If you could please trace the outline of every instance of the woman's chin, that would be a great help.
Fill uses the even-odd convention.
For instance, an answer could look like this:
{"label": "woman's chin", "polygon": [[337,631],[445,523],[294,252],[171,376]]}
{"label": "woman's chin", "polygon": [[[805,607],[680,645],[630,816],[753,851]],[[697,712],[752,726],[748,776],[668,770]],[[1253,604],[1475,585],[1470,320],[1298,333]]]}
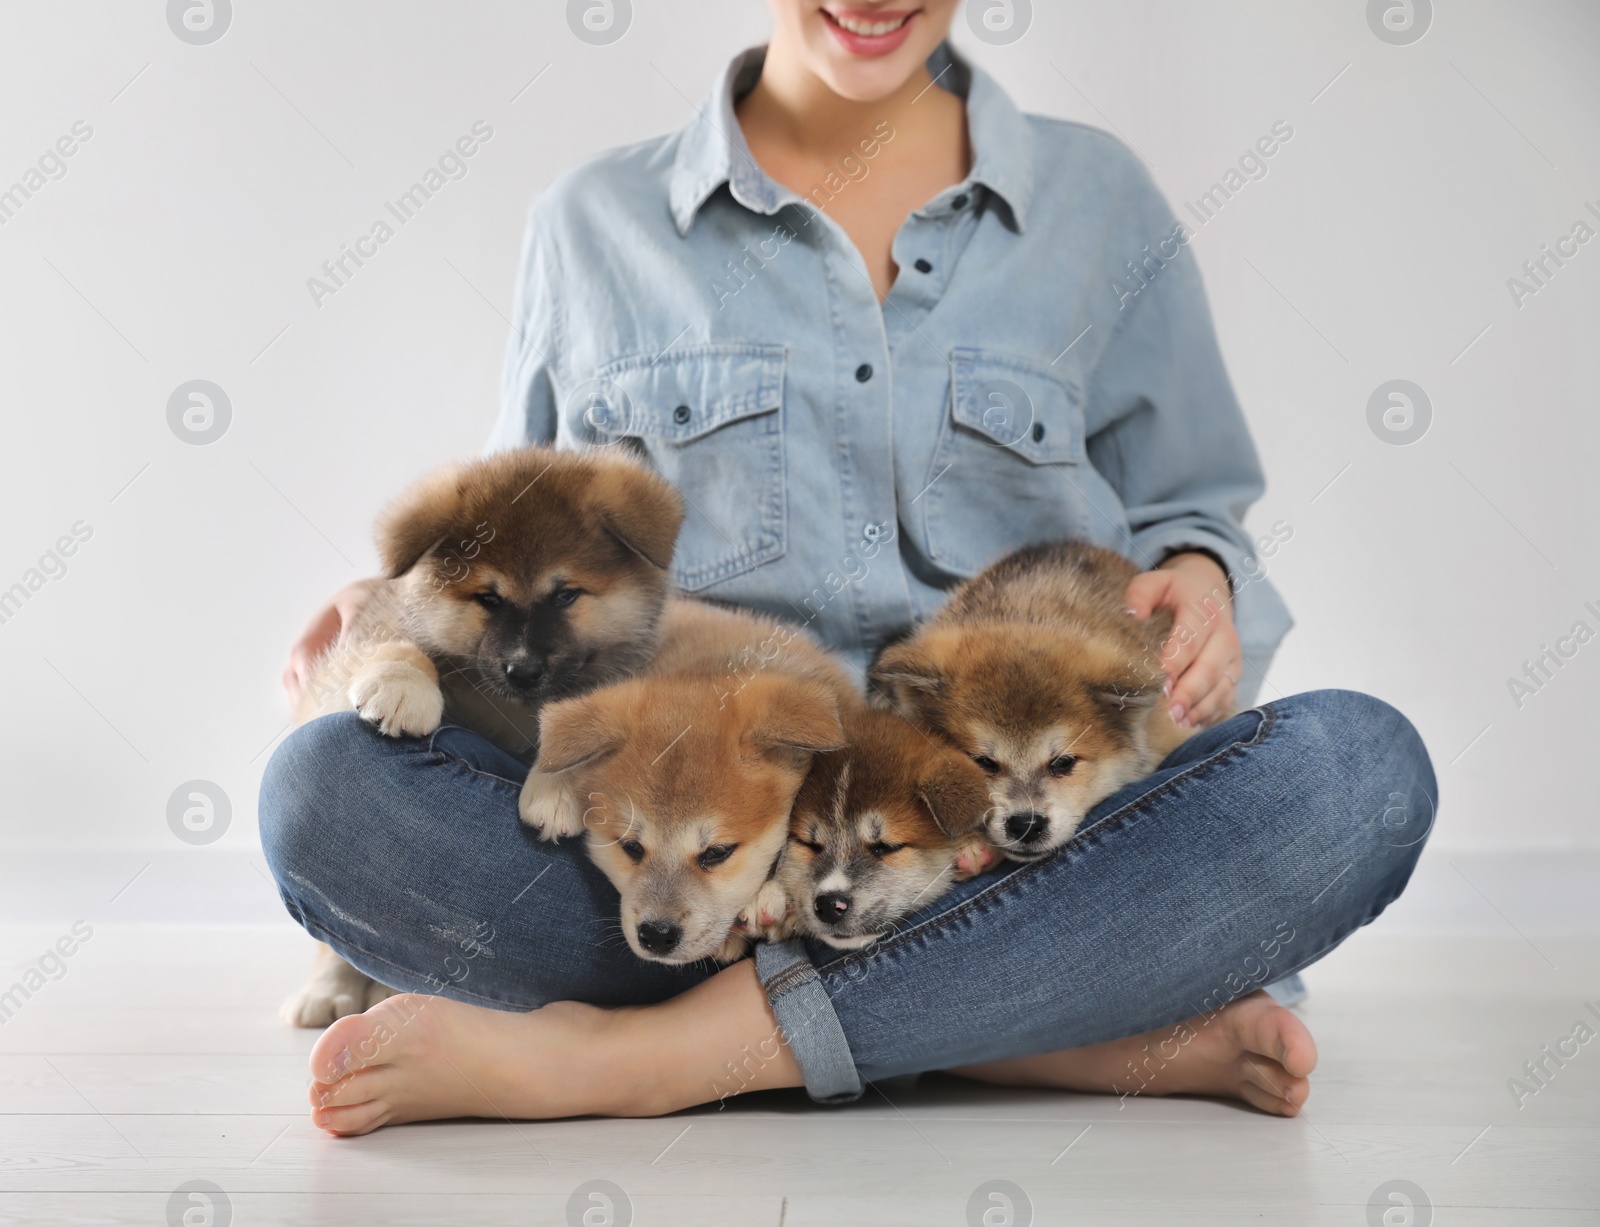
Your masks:
{"label": "woman's chin", "polygon": [[862,62],[844,59],[836,54],[828,56],[825,63],[817,65],[815,69],[819,78],[838,96],[854,103],[872,103],[891,98],[903,89],[912,76],[922,65],[926,57],[913,59],[901,65],[899,53],[886,59]]}

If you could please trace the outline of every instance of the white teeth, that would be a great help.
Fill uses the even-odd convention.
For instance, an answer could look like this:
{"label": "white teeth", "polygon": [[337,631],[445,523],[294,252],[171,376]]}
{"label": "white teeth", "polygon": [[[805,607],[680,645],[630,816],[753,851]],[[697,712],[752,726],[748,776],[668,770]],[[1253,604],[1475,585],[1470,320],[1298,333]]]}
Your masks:
{"label": "white teeth", "polygon": [[835,15],[834,20],[844,29],[860,36],[881,36],[899,29],[909,18],[909,14],[894,21],[880,22],[866,22]]}

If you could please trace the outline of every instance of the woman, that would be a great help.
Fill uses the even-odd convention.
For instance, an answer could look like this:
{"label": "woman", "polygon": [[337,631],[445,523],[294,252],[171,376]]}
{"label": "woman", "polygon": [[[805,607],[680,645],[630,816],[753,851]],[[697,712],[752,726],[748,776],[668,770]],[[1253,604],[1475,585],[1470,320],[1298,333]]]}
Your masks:
{"label": "woman", "polygon": [[[262,790],[263,841],[291,912],[313,933],[382,982],[411,992],[332,1025],[312,1053],[314,1121],[335,1134],[432,1117],[661,1113],[752,1089],[803,1085],[818,1100],[853,1099],[866,1080],[937,1068],[988,1081],[1121,1094],[1212,1093],[1292,1116],[1305,1100],[1316,1051],[1305,1026],[1258,987],[1293,974],[1378,914],[1404,887],[1431,819],[1436,784],[1416,731],[1381,701],[1338,691],[1294,696],[1222,721],[1252,696],[1289,621],[1238,522],[1263,480],[1218,353],[1188,239],[1132,156],[1101,132],[1019,114],[992,80],[953,57],[944,43],[958,0],[929,0],[914,9],[775,0],[771,45],[738,57],[684,131],[607,155],[556,183],[531,211],[497,445],[635,446],[682,489],[690,509],[673,570],[681,588],[799,618],[861,666],[885,636],[935,608],[951,584],[1021,542],[1074,535],[1114,546],[1147,567],[1126,594],[1138,617],[1169,605],[1178,619],[1167,657],[1172,715],[1197,732],[1154,775],[1101,804],[1072,843],[1049,860],[964,883],[893,936],[857,953],[783,942],[716,973],[643,964],[606,935],[616,897],[579,848],[538,843],[514,821],[520,765],[458,728],[419,742],[381,739],[352,714],[299,729],[275,754]],[[361,596],[353,585],[312,625],[285,675],[291,690]]]}

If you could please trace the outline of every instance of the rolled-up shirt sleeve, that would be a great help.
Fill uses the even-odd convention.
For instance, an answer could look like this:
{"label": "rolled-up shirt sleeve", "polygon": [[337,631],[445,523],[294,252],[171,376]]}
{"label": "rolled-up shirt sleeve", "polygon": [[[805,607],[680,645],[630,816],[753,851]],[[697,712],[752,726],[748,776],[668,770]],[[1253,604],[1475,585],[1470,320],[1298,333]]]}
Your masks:
{"label": "rolled-up shirt sleeve", "polygon": [[556,366],[560,350],[560,258],[538,203],[529,212],[514,296],[512,323],[503,370],[500,412],[485,450],[492,452],[530,444],[553,444],[557,430]]}
{"label": "rolled-up shirt sleeve", "polygon": [[[1147,277],[1141,289],[1126,298],[1117,333],[1096,365],[1089,392],[1092,420],[1105,423],[1087,440],[1090,460],[1122,498],[1128,522],[1133,560],[1148,570],[1175,553],[1193,549],[1213,555],[1226,570],[1235,601],[1235,620],[1248,654],[1267,659],[1293,623],[1286,608],[1265,577],[1242,517],[1266,488],[1261,464],[1223,363],[1193,251],[1175,242],[1177,253]],[[1163,233],[1174,234],[1173,221]]]}

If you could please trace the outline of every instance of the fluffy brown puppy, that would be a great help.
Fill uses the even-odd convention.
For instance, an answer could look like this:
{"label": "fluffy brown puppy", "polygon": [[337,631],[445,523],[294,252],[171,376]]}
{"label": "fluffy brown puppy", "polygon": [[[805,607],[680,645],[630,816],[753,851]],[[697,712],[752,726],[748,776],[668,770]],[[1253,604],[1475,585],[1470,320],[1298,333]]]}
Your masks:
{"label": "fluffy brown puppy", "polygon": [[642,959],[681,964],[709,957],[728,962],[742,954],[784,849],[792,804],[815,755],[843,744],[840,710],[861,702],[840,665],[802,630],[768,619],[687,599],[672,599],[662,619],[662,645],[653,666],[639,677],[549,705],[541,715],[541,752],[520,796],[520,815],[548,839],[586,832],[590,854],[620,892],[622,934]]}
{"label": "fluffy brown puppy", "polygon": [[[388,736],[427,736],[445,719],[478,732],[525,762],[536,755],[541,705],[628,676],[649,663],[669,585],[667,570],[682,517],[681,499],[667,482],[621,454],[525,448],[442,469],[416,483],[382,515],[375,534],[386,577],[330,650],[317,662],[295,714],[297,723],[351,708]],[[345,1014],[359,1012],[388,992],[323,947],[310,980],[282,1009],[295,1026],[322,1026]]]}
{"label": "fluffy brown puppy", "polygon": [[1035,860],[1066,842],[1094,804],[1148,773],[1187,736],[1159,702],[1165,678],[1159,650],[1173,626],[1167,609],[1141,621],[1125,611],[1124,593],[1137,568],[1119,555],[1078,541],[1026,547],[1008,555],[957,589],[945,607],[906,639],[885,649],[868,674],[871,686],[901,714],[922,724],[965,753],[988,775],[991,805],[984,827],[989,841],[1012,860]]}
{"label": "fluffy brown puppy", "polygon": [[789,926],[839,948],[861,948],[889,933],[903,917],[937,899],[953,883],[972,876],[1000,860],[982,834],[990,802],[987,776],[969,757],[890,712],[862,709],[845,714],[843,749],[818,755],[796,800],[779,880],[791,905]]}
{"label": "fluffy brown puppy", "polygon": [[527,447],[441,470],[416,483],[381,518],[375,536],[386,577],[353,623],[315,667],[296,716],[300,719],[353,708],[387,735],[426,735],[436,729],[444,713],[529,762],[537,751],[537,707],[629,675],[649,663],[657,640],[657,622],[668,591],[667,569],[683,514],[679,497],[666,481],[616,452],[574,453]]}

